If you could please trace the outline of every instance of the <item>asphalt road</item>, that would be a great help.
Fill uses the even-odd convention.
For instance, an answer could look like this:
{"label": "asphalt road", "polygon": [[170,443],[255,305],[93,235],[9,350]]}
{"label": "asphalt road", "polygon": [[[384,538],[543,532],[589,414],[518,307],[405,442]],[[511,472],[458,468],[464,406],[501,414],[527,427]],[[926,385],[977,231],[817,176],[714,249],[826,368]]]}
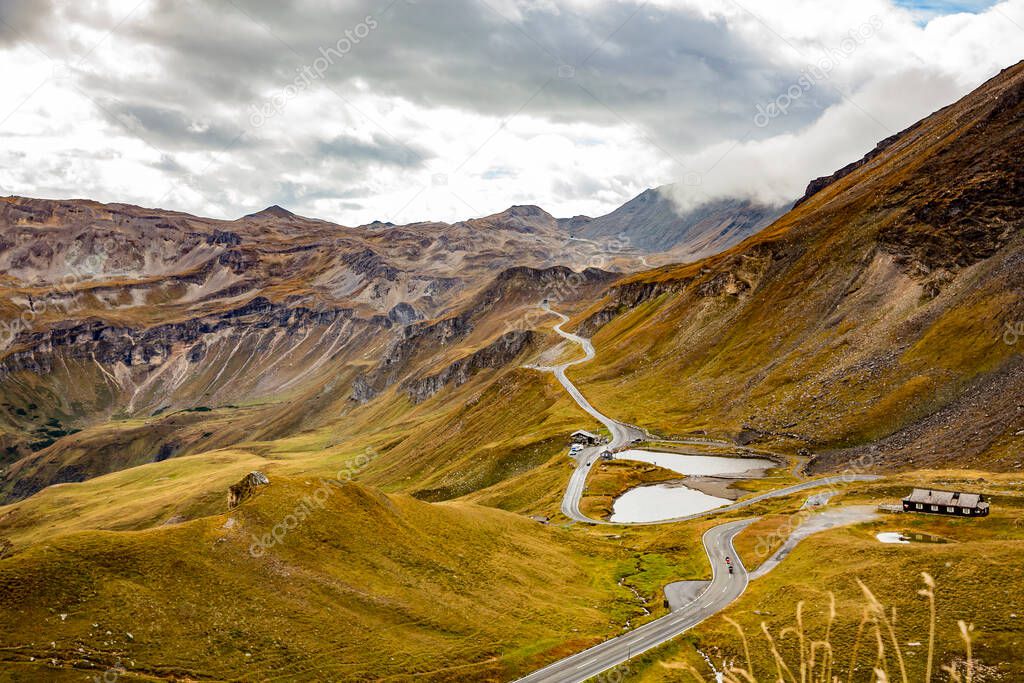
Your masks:
{"label": "asphalt road", "polygon": [[606,416],[593,407],[574,384],[567,378],[566,371],[569,367],[590,361],[595,357],[596,352],[590,340],[562,330],[562,325],[570,319],[563,314],[554,311],[545,305],[544,309],[560,318],[560,322],[553,329],[564,338],[581,346],[585,353],[583,358],[555,366],[540,369],[553,372],[560,383],[581,408],[603,424],[611,435],[611,440],[607,445],[583,449],[577,457],[577,465],[571,477],[563,498],[561,509],[564,515],[576,521],[592,523],[604,523],[589,518],[580,511],[579,502],[582,497],[589,472],[603,450],[616,450],[629,444],[635,439],[647,437],[643,430],[621,423]]}
{"label": "asphalt road", "polygon": [[[749,519],[724,523],[709,530],[704,536],[704,544],[713,572],[713,580],[702,594],[689,605],[622,635],[559,661],[520,679],[517,683],[574,683],[584,681],[624,662],[636,655],[670,640],[727,607],[745,591],[750,578],[733,547],[734,537],[755,520]],[[834,487],[843,483],[878,479],[869,475],[848,474],[807,481],[763,494],[717,509],[684,517],[641,523],[614,523],[588,517],[581,512],[579,505],[590,469],[605,448],[613,450],[626,446],[634,439],[647,437],[643,430],[614,420],[597,411],[566,376],[566,368],[594,359],[596,352],[590,340],[562,330],[562,325],[570,319],[544,305],[545,309],[561,319],[554,329],[560,336],[581,345],[586,357],[560,365],[538,369],[552,372],[581,408],[605,425],[613,437],[609,445],[585,449],[577,457],[577,463],[566,489],[561,506],[563,514],[576,521],[593,524],[632,526],[681,522],[741,509],[762,501],[825,486]],[[725,557],[732,557],[735,574],[728,574]]]}
{"label": "asphalt road", "polygon": [[[703,541],[714,571],[713,579],[705,591],[690,606],[639,627],[627,633],[559,661],[520,679],[518,683],[579,683],[610,669],[645,651],[655,647],[685,632],[728,606],[744,592],[749,580],[749,575],[738,558],[733,545],[734,537],[755,520],[740,520],[716,526],[705,533]],[[725,557],[731,557],[735,573],[729,574]]]}
{"label": "asphalt road", "polygon": [[612,438],[608,445],[583,449],[577,457],[577,463],[563,497],[561,508],[563,514],[578,522],[609,525],[613,524],[637,526],[689,521],[744,508],[769,499],[783,497],[815,488],[826,487],[832,488],[845,483],[874,480],[879,477],[869,475],[847,474],[805,481],[791,486],[764,493],[714,510],[691,515],[652,522],[616,523],[591,518],[582,513],[579,506],[590,470],[597,461],[601,451],[608,449],[613,451],[626,446],[636,439],[645,439],[649,436],[641,429],[615,420],[603,414],[594,408],[567,376],[565,371],[570,367],[590,361],[595,357],[596,351],[590,340],[562,330],[562,326],[570,318],[544,305],[544,309],[561,319],[554,329],[560,336],[581,345],[586,355],[582,358],[559,365],[537,369],[553,372],[561,384],[582,409],[599,421],[609,430]]}

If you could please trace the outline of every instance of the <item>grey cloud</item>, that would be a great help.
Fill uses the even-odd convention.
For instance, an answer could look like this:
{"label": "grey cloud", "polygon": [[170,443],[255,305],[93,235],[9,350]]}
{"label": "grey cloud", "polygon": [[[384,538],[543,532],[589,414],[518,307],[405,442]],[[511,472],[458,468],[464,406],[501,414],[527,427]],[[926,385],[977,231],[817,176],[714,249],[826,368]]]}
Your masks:
{"label": "grey cloud", "polygon": [[152,168],[176,175],[184,175],[188,173],[188,170],[179,163],[173,156],[166,154],[162,154],[158,162],[150,164]]}
{"label": "grey cloud", "polygon": [[[331,54],[330,64],[313,86],[344,93],[355,78],[368,84],[376,94],[400,96],[422,106],[450,106],[504,118],[518,111],[562,122],[629,123],[675,151],[687,151],[711,134],[737,137],[748,132],[757,104],[781,93],[798,74],[766,72],[767,51],[779,46],[751,46],[722,22],[708,20],[689,11],[617,2],[594,6],[584,14],[535,8],[524,13],[520,24],[498,14],[489,3],[460,0],[392,4],[381,14],[380,2],[326,3],[316,11],[302,1],[187,4],[162,0],[152,14],[124,29],[153,48],[171,79],[160,93],[148,87],[147,100],[167,107],[182,95],[201,108],[204,101],[241,109],[260,102],[259,93],[282,88],[293,82],[300,70]],[[805,107],[778,124],[794,130],[811,121],[817,110]]]}
{"label": "grey cloud", "polygon": [[[762,158],[742,146],[806,129],[841,96],[826,83],[816,87],[766,128],[753,126],[757,106],[775,99],[800,77],[800,69],[779,56],[789,48],[780,39],[752,40],[749,34],[722,20],[633,0],[589,4],[584,11],[536,1],[516,19],[497,14],[498,2],[472,0],[381,1],[243,0],[200,2],[153,0],[125,21],[94,3],[0,0],[0,15],[20,32],[0,31],[0,51],[15,40],[47,40],[47,52],[70,63],[92,46],[60,42],[52,26],[76,23],[114,32],[107,42],[148,61],[103,69],[100,50],[70,74],[75,87],[89,95],[120,134],[138,136],[163,153],[152,165],[174,178],[194,150],[215,153],[231,146],[213,165],[217,175],[189,185],[207,204],[233,208],[241,196],[298,210],[320,200],[360,199],[383,185],[371,171],[414,171],[444,150],[424,149],[413,131],[424,122],[411,120],[396,141],[339,98],[356,89],[385,98],[392,95],[421,107],[445,107],[502,118],[518,113],[554,123],[630,126],[673,160],[686,158],[721,141],[742,141],[734,158]],[[598,194],[628,197],[631,178],[614,177],[621,169],[610,168],[550,180],[553,196],[575,200]],[[269,93],[279,93],[319,60],[327,65],[297,99],[275,113],[274,125],[252,129],[249,111],[266,103]],[[729,158],[714,174],[751,185],[766,182],[759,164],[731,164]],[[515,190],[501,159],[482,159],[485,177]],[[580,145],[603,143],[600,132],[575,129],[566,135],[596,136],[575,141]],[[62,170],[54,167],[39,187],[57,186]],[[306,177],[313,166],[317,178],[302,184],[280,179]],[[460,137],[465,132],[454,128],[428,139]],[[833,170],[831,157],[805,165]],[[792,162],[768,166],[793,176]],[[325,133],[342,130],[364,130],[363,137]],[[719,160],[710,157],[701,169],[714,166]],[[769,145],[763,158],[776,162]],[[466,119],[454,116],[453,127]]]}
{"label": "grey cloud", "polygon": [[494,180],[519,177],[519,173],[514,169],[499,166],[495,166],[488,169],[481,174],[481,178],[488,180]]}
{"label": "grey cloud", "polygon": [[[424,107],[449,107],[502,118],[518,113],[561,123],[625,124],[638,131],[667,157],[677,160],[713,139],[767,136],[804,127],[832,100],[826,90],[814,94],[823,101],[804,100],[769,130],[751,129],[756,105],[779,95],[798,74],[769,71],[771,46],[749,44],[725,24],[689,12],[620,1],[596,5],[581,13],[547,10],[538,5],[523,11],[521,22],[497,14],[490,3],[462,0],[382,4],[363,0],[315,5],[307,0],[194,3],[160,0],[117,28],[118,40],[132,41],[157,59],[149,68],[159,77],[142,79],[95,69],[74,70],[78,86],[100,104],[108,121],[169,155],[188,150],[231,150],[225,161],[237,167],[238,189],[269,198],[283,194],[252,171],[271,169],[277,177],[317,163],[330,175],[309,192],[325,192],[371,166],[413,170],[435,155],[410,139],[393,139],[381,132],[370,141],[344,136],[324,140],[298,126],[285,135],[250,127],[249,111],[266,103],[267,93],[280,93],[308,68],[327,66],[308,88],[336,104],[319,114],[334,126],[374,127],[331,93],[346,94],[357,80],[380,96],[396,96]],[[113,18],[82,5],[73,11],[80,21],[95,26]],[[557,191],[566,197],[587,194],[561,185]],[[278,113],[287,123],[293,103]]]}
{"label": "grey cloud", "polygon": [[[346,189],[340,189],[326,183],[318,187],[286,181],[274,183],[274,190],[270,196],[274,199],[273,203],[278,203],[284,206],[290,206],[297,207],[310,206],[315,202],[321,200],[348,200],[365,198],[373,195],[369,188],[361,187],[353,187]],[[343,207],[351,208],[362,205],[357,202],[347,201],[342,203]]]}
{"label": "grey cloud", "polygon": [[327,158],[336,158],[354,165],[360,166],[372,164],[410,168],[422,167],[425,161],[434,157],[431,152],[417,145],[403,143],[383,134],[375,134],[370,142],[352,136],[342,135],[326,141],[320,141],[316,146],[316,155]]}
{"label": "grey cloud", "polygon": [[52,25],[51,19],[54,12],[52,0],[0,0],[0,46],[11,45],[22,42],[34,42],[40,40]]}
{"label": "grey cloud", "polygon": [[159,149],[201,149],[214,151],[223,150],[237,142],[244,129],[236,128],[202,117],[192,117],[179,110],[144,104],[109,101],[102,104],[102,110],[108,121],[123,128]]}

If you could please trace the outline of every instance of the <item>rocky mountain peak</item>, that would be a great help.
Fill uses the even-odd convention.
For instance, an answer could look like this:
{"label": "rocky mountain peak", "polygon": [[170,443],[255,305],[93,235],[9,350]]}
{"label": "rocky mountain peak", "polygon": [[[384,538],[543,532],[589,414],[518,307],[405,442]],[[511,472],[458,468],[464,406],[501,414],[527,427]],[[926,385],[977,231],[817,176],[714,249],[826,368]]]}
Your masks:
{"label": "rocky mountain peak", "polygon": [[297,215],[280,206],[275,204],[268,207],[258,212],[244,216],[245,219],[285,219],[300,218]]}
{"label": "rocky mountain peak", "polygon": [[552,216],[540,207],[535,205],[513,205],[503,213],[506,215],[521,217],[550,217]]}
{"label": "rocky mountain peak", "polygon": [[471,222],[481,225],[498,225],[502,227],[509,228],[522,232],[536,232],[540,230],[548,230],[554,232],[557,228],[557,221],[553,216],[539,206],[531,205],[514,205],[502,212],[485,217]]}

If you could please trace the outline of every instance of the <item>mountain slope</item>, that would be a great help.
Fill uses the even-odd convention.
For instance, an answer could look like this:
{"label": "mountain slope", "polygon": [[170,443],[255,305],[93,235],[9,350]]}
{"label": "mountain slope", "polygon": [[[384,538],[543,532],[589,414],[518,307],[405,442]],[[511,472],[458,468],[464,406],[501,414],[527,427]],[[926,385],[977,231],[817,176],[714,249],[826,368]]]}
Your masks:
{"label": "mountain slope", "polygon": [[[497,510],[462,504],[431,505],[403,496],[387,496],[354,484],[278,476],[272,472],[270,485],[232,512],[141,531],[85,531],[55,535],[0,562],[0,658],[4,672],[30,680],[78,680],[119,666],[129,678],[196,680],[377,680],[391,676],[414,676],[431,681],[506,680],[529,670],[537,653],[561,645],[569,627],[589,635],[568,646],[589,644],[595,634],[612,635],[637,609],[631,594],[614,582],[617,562],[628,562],[628,554],[608,541],[594,539],[586,546],[570,533]],[[188,482],[176,481],[180,495],[190,496]],[[117,505],[123,487],[111,486]],[[301,512],[300,523],[287,521]]]}
{"label": "mountain slope", "polygon": [[327,424],[394,385],[417,401],[511,364],[538,343],[528,327],[508,330],[504,317],[558,290],[565,303],[594,295],[617,275],[589,267],[578,274],[556,263],[574,259],[553,217],[536,207],[513,207],[499,214],[454,224],[430,223],[379,228],[352,228],[300,217],[276,206],[231,222],[117,204],[8,198],[0,202],[0,313],[5,324],[0,333],[0,492],[19,499],[50,484],[81,480],[122,468],[253,440],[276,439]]}
{"label": "mountain slope", "polygon": [[577,373],[589,395],[625,419],[676,434],[696,430],[772,444],[786,450],[812,449],[823,453],[814,467],[839,468],[861,454],[873,466],[912,467],[943,463],[1019,469],[1019,436],[1024,420],[1019,398],[1024,392],[1019,343],[1007,344],[1005,331],[1024,318],[1024,236],[1024,164],[1016,152],[1024,140],[1024,62],[1004,71],[970,95],[910,128],[861,163],[826,182],[815,182],[807,199],[767,229],[727,252],[691,265],[667,267],[616,283],[605,300],[579,319],[582,332],[595,335],[600,363],[582,367]]}
{"label": "mountain slope", "polygon": [[784,212],[784,207],[775,207],[738,199],[713,200],[686,211],[681,210],[672,198],[673,186],[668,185],[647,190],[609,214],[596,218],[579,217],[559,221],[576,238],[595,240],[615,238],[626,240],[631,247],[647,253],[667,252],[665,257],[681,261],[691,260],[723,251],[770,224]]}

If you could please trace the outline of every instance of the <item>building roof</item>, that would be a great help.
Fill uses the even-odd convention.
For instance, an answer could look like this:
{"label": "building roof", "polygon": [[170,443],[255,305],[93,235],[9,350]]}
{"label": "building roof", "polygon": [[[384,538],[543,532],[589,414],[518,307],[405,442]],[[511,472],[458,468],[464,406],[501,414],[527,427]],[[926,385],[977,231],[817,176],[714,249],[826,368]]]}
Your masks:
{"label": "building roof", "polygon": [[598,435],[595,434],[588,431],[582,430],[578,430],[573,432],[572,436],[581,436],[592,439],[599,439]]}
{"label": "building roof", "polygon": [[976,508],[988,506],[983,502],[981,494],[945,491],[915,488],[911,494],[904,499],[906,502],[945,506],[954,506],[970,508]]}

